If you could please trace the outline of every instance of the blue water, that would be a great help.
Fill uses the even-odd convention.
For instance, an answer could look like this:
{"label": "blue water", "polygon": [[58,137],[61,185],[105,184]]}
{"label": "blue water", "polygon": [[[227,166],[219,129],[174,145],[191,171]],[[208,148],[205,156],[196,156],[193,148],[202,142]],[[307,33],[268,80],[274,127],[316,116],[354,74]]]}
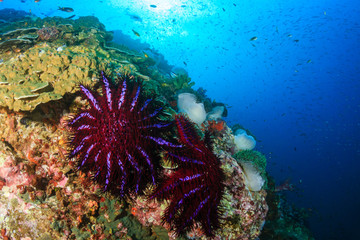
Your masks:
{"label": "blue water", "polygon": [[[3,0],[0,4],[0,9],[10,7],[31,12],[41,17],[50,16],[82,16],[95,15],[110,30],[120,30],[140,43],[146,43],[163,54],[170,64],[186,68],[196,87],[204,87],[210,97],[228,105],[229,116],[225,120],[230,124],[239,123],[251,130],[258,140],[257,150],[264,152],[269,159],[268,170],[275,178],[278,184],[289,178],[298,190],[287,194],[290,201],[311,211],[310,228],[317,239],[360,239],[359,225],[360,221],[360,96],[360,5],[356,0],[328,1],[319,0],[309,1],[277,0],[223,1],[147,0],[59,1],[41,0],[37,3],[32,0]],[[58,6],[74,8],[73,14],[57,11]],[[132,29],[139,33],[140,37],[135,36]]]}

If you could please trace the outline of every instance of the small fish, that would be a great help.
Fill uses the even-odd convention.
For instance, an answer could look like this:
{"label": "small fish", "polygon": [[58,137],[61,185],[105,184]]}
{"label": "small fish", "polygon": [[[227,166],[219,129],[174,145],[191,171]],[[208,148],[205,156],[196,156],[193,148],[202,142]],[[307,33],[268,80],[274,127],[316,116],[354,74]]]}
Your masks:
{"label": "small fish", "polygon": [[58,10],[66,12],[72,12],[75,10],[69,7],[58,7]]}
{"label": "small fish", "polygon": [[36,0],[33,2],[37,3],[41,1],[40,0]]}
{"label": "small fish", "polygon": [[185,61],[183,62],[186,67],[187,65],[187,63]]}
{"label": "small fish", "polygon": [[66,18],[67,19],[71,19],[77,15],[72,15]]}
{"label": "small fish", "polygon": [[257,40],[257,37],[255,36],[251,38],[250,41],[254,41]]}
{"label": "small fish", "polygon": [[289,35],[287,36],[291,38],[292,36],[292,34],[287,34]]}
{"label": "small fish", "polygon": [[148,58],[149,57],[148,54],[147,55],[144,51],[143,53],[145,58]]}
{"label": "small fish", "polygon": [[306,62],[308,63],[312,63],[312,60],[310,59]]}
{"label": "small fish", "polygon": [[295,39],[294,42],[299,42],[299,40],[297,39]]}
{"label": "small fish", "polygon": [[170,72],[170,74],[171,78],[175,78],[179,76],[175,73],[173,72]]}
{"label": "small fish", "polygon": [[142,18],[136,15],[130,14],[126,14],[130,16],[130,18],[136,21],[142,22]]}
{"label": "small fish", "polygon": [[155,8],[157,8],[157,6],[153,4],[151,4],[150,7]]}
{"label": "small fish", "polygon": [[136,36],[139,37],[140,37],[140,33],[139,33],[133,29],[131,29]]}
{"label": "small fish", "polygon": [[138,37],[140,37],[140,34],[134,30],[132,28],[133,33]]}

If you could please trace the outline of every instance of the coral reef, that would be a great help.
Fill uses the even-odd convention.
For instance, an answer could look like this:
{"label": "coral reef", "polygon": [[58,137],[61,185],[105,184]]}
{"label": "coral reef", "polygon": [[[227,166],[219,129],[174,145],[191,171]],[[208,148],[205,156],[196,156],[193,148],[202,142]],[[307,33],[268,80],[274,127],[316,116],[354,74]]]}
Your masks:
{"label": "coral reef", "polygon": [[[295,219],[290,217],[282,218],[288,212],[297,217],[305,217],[279,203],[276,192],[272,188],[255,192],[246,187],[244,172],[237,160],[251,159],[245,155],[232,157],[234,146],[234,135],[226,123],[217,117],[194,128],[179,118],[171,131],[158,135],[156,124],[173,120],[176,115],[176,95],[182,92],[192,92],[204,104],[207,112],[220,105],[205,96],[205,90],[194,91],[189,77],[172,78],[153,67],[154,61],[141,53],[110,43],[112,36],[95,17],[84,17],[74,20],[56,17],[43,19],[26,16],[17,22],[5,22],[0,24],[0,138],[0,236],[5,239],[209,239],[208,235],[214,235],[213,239],[254,239],[271,236],[274,240],[292,226],[297,232],[292,236],[301,237],[299,228],[304,233],[306,229],[300,220],[293,225],[279,224],[283,219]],[[135,76],[142,88],[137,100],[137,87],[131,88],[133,78],[126,81],[129,91],[124,91],[128,105],[134,103],[134,111],[146,110],[143,104],[148,104],[149,111],[131,120],[152,115],[152,110],[162,107],[161,114],[154,115],[154,122],[139,126],[153,128],[151,132],[142,128],[140,141],[147,137],[150,143],[175,140],[177,127],[182,148],[168,148],[163,144],[160,156],[152,156],[160,149],[147,150],[157,168],[155,176],[167,180],[181,175],[178,171],[191,175],[181,157],[194,157],[196,161],[211,161],[214,168],[200,174],[206,175],[209,179],[204,179],[204,183],[187,186],[179,183],[185,191],[200,189],[205,190],[205,196],[199,195],[200,201],[189,194],[189,198],[170,190],[176,197],[170,202],[166,196],[149,201],[148,196],[163,188],[161,182],[154,188],[150,169],[147,175],[150,184],[143,188],[145,195],[135,194],[134,188],[128,192],[127,197],[120,198],[122,175],[108,177],[110,185],[114,179],[118,185],[113,191],[103,191],[107,173],[107,161],[102,160],[104,170],[98,182],[93,180],[96,169],[91,169],[88,159],[78,172],[77,167],[83,163],[86,153],[73,160],[67,159],[69,137],[74,134],[74,129],[98,124],[88,122],[78,126],[75,119],[83,114],[95,114],[92,99],[96,99],[103,110],[109,107],[108,100],[117,101],[124,82],[114,77],[119,74]],[[40,40],[38,30],[53,27],[59,31],[58,36],[48,40]],[[186,213],[180,205],[192,198],[192,214]],[[103,70],[115,82],[109,82],[109,90],[105,85],[99,70]],[[217,207],[209,212],[213,217],[208,224],[205,210],[210,202]],[[81,96],[80,84],[84,84],[94,98],[87,94]],[[126,174],[134,177],[141,176],[133,166]],[[270,204],[270,214],[264,228],[264,234],[259,236]],[[84,143],[84,148],[93,156],[90,142]],[[212,175],[221,174],[222,181],[218,184]],[[220,193],[222,197],[213,197],[210,190]],[[106,126],[110,134],[115,124]],[[145,170],[150,165],[141,158]],[[73,130],[68,125],[69,119],[73,121]],[[205,183],[214,189],[201,188]],[[125,110],[125,119],[129,117],[129,111]],[[141,157],[142,153],[137,151],[136,156]],[[190,153],[183,153],[185,147]],[[218,217],[216,208],[221,211]],[[146,99],[153,99],[150,104]],[[137,178],[133,182],[136,187]]]}
{"label": "coral reef", "polygon": [[15,111],[32,111],[39,105],[53,101],[62,100],[66,94],[75,93],[80,82],[90,87],[94,85],[99,77],[99,70],[110,69],[118,73],[130,73],[144,80],[149,80],[150,78],[140,73],[139,68],[132,62],[142,62],[138,59],[147,59],[129,51],[113,49],[107,49],[105,42],[111,38],[110,33],[106,32],[103,26],[95,17],[83,17],[76,20],[53,18],[38,19],[34,22],[28,19],[26,28],[22,27],[23,23],[10,23],[5,26],[1,26],[0,57],[3,61],[0,65],[0,107],[5,107]]}

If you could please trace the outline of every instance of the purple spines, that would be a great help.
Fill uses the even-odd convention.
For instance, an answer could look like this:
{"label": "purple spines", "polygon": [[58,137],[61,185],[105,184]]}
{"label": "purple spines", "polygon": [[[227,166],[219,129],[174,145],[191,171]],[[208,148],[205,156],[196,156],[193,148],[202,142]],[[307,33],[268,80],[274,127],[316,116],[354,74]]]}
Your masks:
{"label": "purple spines", "polygon": [[95,120],[95,116],[94,118],[90,113],[86,112],[84,112],[80,114],[70,122],[68,123],[71,125],[72,125],[82,118],[85,117],[86,117],[92,120]]}
{"label": "purple spines", "polygon": [[128,160],[132,166],[136,169],[137,172],[141,171],[140,170],[138,167],[138,163],[137,165],[136,161],[134,161],[133,157],[128,153],[126,153],[128,158]]}
{"label": "purple spines", "polygon": [[180,147],[182,146],[180,145],[178,145],[165,140],[164,139],[159,137],[146,136],[143,138],[149,139],[157,143],[157,144],[166,146],[175,148]]}
{"label": "purple spines", "polygon": [[105,190],[106,190],[108,186],[111,173],[111,152],[108,152],[106,162],[107,166],[107,170],[105,184]]}
{"label": "purple spines", "polygon": [[127,87],[126,78],[125,80],[124,78],[123,83],[120,96],[118,102],[118,110],[120,110],[125,99],[125,95],[127,91]]}
{"label": "purple spines", "polygon": [[121,181],[120,190],[120,194],[123,195],[124,193],[124,188],[127,175],[123,165],[123,163],[120,158],[118,161],[118,164],[120,168],[122,174]]}
{"label": "purple spines", "polygon": [[200,186],[196,188],[191,190],[187,193],[184,194],[182,198],[178,201],[176,205],[171,211],[169,214],[170,215],[166,217],[168,221],[170,221],[174,215],[176,211],[178,211],[183,204],[185,199],[189,198],[190,197],[200,191],[203,187],[203,185],[200,185]]}
{"label": "purple spines", "polygon": [[95,129],[95,127],[88,125],[82,125],[78,127],[77,130],[84,130],[85,129],[86,130]]}
{"label": "purple spines", "polygon": [[173,178],[175,179],[170,179],[173,181],[168,181],[163,184],[161,188],[160,188],[149,198],[163,198],[166,194],[166,197],[169,193],[172,194],[178,190],[183,188],[180,186],[184,186],[192,183],[188,183],[195,179],[202,176],[202,174],[196,174],[192,176],[187,176],[189,175],[183,172],[189,172],[189,170],[182,170],[175,174],[181,176],[185,176],[184,178],[178,177]]}
{"label": "purple spines", "polygon": [[159,198],[163,198],[169,191],[170,193],[181,183],[179,182],[173,182],[169,183],[163,184],[163,186],[157,191],[150,196],[150,199]]}
{"label": "purple spines", "polygon": [[137,148],[145,159],[146,159],[146,161],[148,164],[150,170],[152,182],[155,186],[155,180],[154,175],[153,164],[152,164],[150,159],[148,155],[142,148],[138,146]]}
{"label": "purple spines", "polygon": [[152,99],[147,99],[143,105],[143,106],[138,113],[139,113],[145,110],[150,102],[151,102]]}
{"label": "purple spines", "polygon": [[91,145],[86,152],[86,154],[83,158],[83,161],[82,161],[80,166],[78,168],[82,167],[88,159],[89,155],[91,151],[94,147],[96,144],[97,143],[95,143]]}
{"label": "purple spines", "polygon": [[197,164],[204,165],[204,162],[198,160],[183,156],[179,156],[170,152],[168,152],[167,155],[177,159],[185,163],[192,163]]}
{"label": "purple spines", "polygon": [[159,109],[155,109],[153,113],[146,116],[140,120],[138,121],[143,121],[154,117],[155,116],[160,112],[161,112],[162,108],[157,108]]}
{"label": "purple spines", "polygon": [[94,162],[97,163],[99,155],[101,154],[101,149],[96,155],[94,159]]}
{"label": "purple spines", "polygon": [[146,126],[142,126],[141,128],[162,128],[167,127],[171,125],[171,123],[159,123],[155,124]]}
{"label": "purple spines", "polygon": [[91,92],[91,91],[86,88],[82,85],[80,85],[80,88],[81,90],[85,95],[90,102],[93,107],[98,111],[102,111],[100,109],[100,107],[96,99],[92,93]]}
{"label": "purple spines", "polygon": [[177,121],[177,126],[180,133],[183,142],[184,140],[184,144],[188,145],[192,148],[200,152],[202,152],[199,148],[194,145],[193,143],[198,143],[199,141],[198,136],[194,135],[195,130],[193,126],[187,122],[182,121],[184,120],[181,120]]}
{"label": "purple spines", "polygon": [[69,156],[71,158],[78,154],[82,149],[84,147],[84,143],[93,136],[91,135],[89,135],[85,137],[81,140],[80,144],[78,144],[76,148],[72,150]]}
{"label": "purple spines", "polygon": [[109,80],[107,79],[103,72],[100,74],[102,75],[102,79],[104,84],[105,93],[108,107],[111,112],[112,110],[112,98],[110,86]]}
{"label": "purple spines", "polygon": [[186,176],[183,178],[179,178],[179,181],[186,182],[184,181],[189,181],[199,177],[203,175],[204,174],[195,174],[191,176]]}
{"label": "purple spines", "polygon": [[139,96],[140,92],[140,86],[138,86],[136,93],[136,95],[135,95],[131,104],[130,112],[132,112],[138,101]]}
{"label": "purple spines", "polygon": [[79,145],[74,149],[73,150],[70,154],[69,157],[71,158],[78,154],[82,149],[84,146],[83,142],[82,144]]}
{"label": "purple spines", "polygon": [[128,158],[128,160],[132,166],[136,169],[136,171],[140,177],[137,178],[137,182],[135,186],[135,193],[137,193],[139,188],[139,184],[141,179],[141,169],[139,169],[138,165],[131,155],[128,153],[126,153]]}

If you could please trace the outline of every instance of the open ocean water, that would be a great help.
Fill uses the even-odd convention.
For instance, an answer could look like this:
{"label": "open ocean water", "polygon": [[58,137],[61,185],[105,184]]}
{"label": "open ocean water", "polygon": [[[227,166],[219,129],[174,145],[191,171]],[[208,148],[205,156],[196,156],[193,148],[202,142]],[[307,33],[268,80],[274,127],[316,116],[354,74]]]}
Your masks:
{"label": "open ocean water", "polygon": [[[360,239],[360,110],[360,3],[354,0],[334,1],[316,0],[312,1],[216,0],[203,1],[193,0],[95,0],[91,1],[69,0],[56,1],[50,0],[0,0],[0,9],[11,8],[33,14],[42,18],[56,16],[77,18],[81,16],[95,16],[106,26],[106,30],[115,32],[115,40],[141,51],[156,49],[170,64],[186,70],[197,88],[203,87],[210,98],[226,104],[229,113],[225,119],[230,125],[239,123],[252,132],[258,139],[256,149],[264,153],[268,160],[268,170],[278,184],[288,181],[295,187],[286,194],[290,202],[309,211],[309,226],[316,239]],[[74,12],[60,11],[59,7],[71,7]]]}

